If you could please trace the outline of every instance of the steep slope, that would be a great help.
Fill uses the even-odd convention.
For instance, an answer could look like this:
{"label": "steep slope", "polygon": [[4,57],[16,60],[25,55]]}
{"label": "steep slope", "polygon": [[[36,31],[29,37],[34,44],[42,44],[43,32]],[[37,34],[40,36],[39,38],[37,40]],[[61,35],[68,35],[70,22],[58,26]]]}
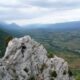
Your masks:
{"label": "steep slope", "polygon": [[0,56],[1,58],[4,54],[5,48],[6,50],[6,46],[5,41],[6,43],[5,39],[9,36],[10,36],[10,35],[2,30],[0,30]]}
{"label": "steep slope", "polygon": [[19,38],[15,38],[9,42],[8,47],[6,49],[5,55],[0,61],[0,80],[74,80],[73,77],[72,73],[68,67],[68,66],[67,62],[63,59],[56,56],[53,58],[48,58],[47,56],[47,52],[45,48],[39,43],[35,41],[28,36],[24,36],[26,37]]}

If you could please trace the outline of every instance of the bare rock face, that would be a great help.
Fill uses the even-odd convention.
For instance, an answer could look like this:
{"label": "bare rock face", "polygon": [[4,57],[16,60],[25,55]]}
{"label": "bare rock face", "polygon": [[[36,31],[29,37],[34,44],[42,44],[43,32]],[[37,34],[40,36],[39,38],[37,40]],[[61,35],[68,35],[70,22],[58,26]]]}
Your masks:
{"label": "bare rock face", "polygon": [[56,56],[53,57],[55,58],[48,58],[47,56],[47,52],[45,48],[39,43],[32,39],[30,38],[32,37],[26,36],[25,37],[19,38],[15,38],[9,42],[8,47],[6,49],[5,56],[1,59],[0,60],[0,80],[74,80],[73,77],[72,72],[68,69],[68,65],[66,61],[63,59]]}

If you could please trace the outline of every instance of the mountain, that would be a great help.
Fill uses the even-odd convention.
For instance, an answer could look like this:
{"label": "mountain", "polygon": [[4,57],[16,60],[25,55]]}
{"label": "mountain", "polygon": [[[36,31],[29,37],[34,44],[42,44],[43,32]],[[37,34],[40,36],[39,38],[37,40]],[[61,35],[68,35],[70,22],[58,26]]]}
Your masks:
{"label": "mountain", "polygon": [[68,63],[63,59],[59,57],[55,56],[51,58],[48,58],[47,54],[48,54],[46,50],[43,46],[43,45],[39,43],[34,40],[29,36],[25,36],[21,38],[15,38],[9,42],[9,43],[4,56],[1,60],[0,58],[0,80],[74,80],[72,71],[68,68]]}
{"label": "mountain", "polygon": [[0,29],[1,29],[6,32],[12,35],[13,36],[20,37],[26,35],[30,35],[31,36],[37,34],[37,33],[42,34],[44,32],[49,32],[62,31],[75,30],[79,30],[80,28],[80,21],[77,21],[73,22],[68,22],[64,23],[50,24],[33,24],[24,26],[20,26],[14,23],[10,24],[2,23],[0,23]]}
{"label": "mountain", "polygon": [[53,24],[34,24],[22,26],[22,27],[14,23],[10,24],[2,23],[0,23],[0,29],[1,29],[13,35],[17,34],[19,37],[19,33],[20,35],[22,34],[25,35],[23,34],[27,34],[25,33],[33,30],[37,30],[35,31],[40,30],[46,30],[44,31],[49,30],[54,31],[67,30],[73,30],[78,29],[76,30],[80,29],[80,21],[74,21],[72,22],[59,23]]}
{"label": "mountain", "polygon": [[80,30],[80,21],[75,21],[71,22],[67,22],[63,23],[49,24],[37,24],[27,25],[22,28],[29,29],[39,29],[37,28],[41,29],[40,28],[44,29],[48,28],[49,29],[78,29],[79,28]]}
{"label": "mountain", "polygon": [[19,26],[18,25],[14,23],[10,24],[4,23],[0,23],[0,28],[4,30],[18,30],[19,28]]}
{"label": "mountain", "polygon": [[14,23],[10,24],[4,23],[0,23],[0,29],[12,35],[19,33],[21,30],[20,26],[18,26],[18,25]]}

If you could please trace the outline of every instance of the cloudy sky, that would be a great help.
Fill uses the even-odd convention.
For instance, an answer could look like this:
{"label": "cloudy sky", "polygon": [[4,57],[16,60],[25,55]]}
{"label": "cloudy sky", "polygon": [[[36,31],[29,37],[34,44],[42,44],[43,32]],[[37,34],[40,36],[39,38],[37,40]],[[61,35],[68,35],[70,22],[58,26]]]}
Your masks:
{"label": "cloudy sky", "polygon": [[12,22],[16,23],[20,25],[30,24],[34,24],[39,23],[44,24],[57,23],[64,22],[75,21],[79,21],[80,19],[80,0],[0,0],[0,22],[5,22],[12,23]]}

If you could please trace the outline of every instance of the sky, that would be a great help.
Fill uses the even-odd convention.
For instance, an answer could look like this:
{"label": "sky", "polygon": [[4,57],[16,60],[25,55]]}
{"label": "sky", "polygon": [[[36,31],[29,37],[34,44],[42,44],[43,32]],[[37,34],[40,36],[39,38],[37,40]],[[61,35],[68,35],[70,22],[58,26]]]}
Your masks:
{"label": "sky", "polygon": [[45,24],[60,23],[65,22],[76,21],[80,21],[80,0],[0,0],[0,22],[15,23],[19,25],[35,24]]}

